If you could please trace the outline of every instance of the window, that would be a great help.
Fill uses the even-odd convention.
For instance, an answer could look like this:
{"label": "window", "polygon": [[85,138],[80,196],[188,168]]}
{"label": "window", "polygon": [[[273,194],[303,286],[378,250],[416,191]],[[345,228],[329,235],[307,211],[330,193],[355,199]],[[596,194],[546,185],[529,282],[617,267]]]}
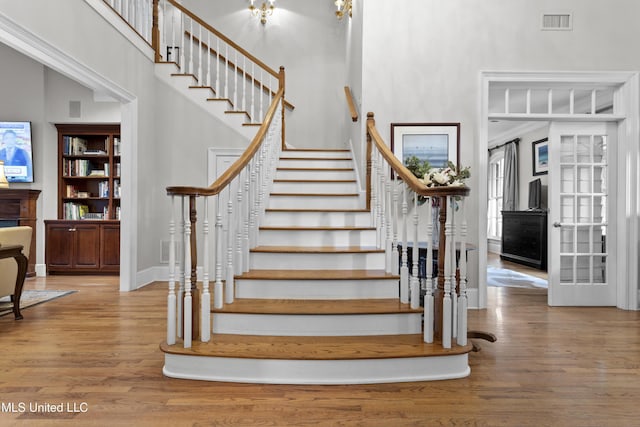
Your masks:
{"label": "window", "polygon": [[501,214],[503,199],[504,154],[505,152],[501,151],[491,156],[489,164],[488,202],[488,222],[487,237],[490,239],[501,239],[502,233],[502,214]]}

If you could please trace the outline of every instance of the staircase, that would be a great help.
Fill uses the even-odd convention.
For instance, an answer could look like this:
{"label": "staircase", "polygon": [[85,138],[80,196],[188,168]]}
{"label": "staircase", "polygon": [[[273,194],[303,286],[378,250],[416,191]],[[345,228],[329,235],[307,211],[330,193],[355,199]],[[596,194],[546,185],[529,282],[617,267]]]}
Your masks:
{"label": "staircase", "polygon": [[235,276],[235,301],[212,311],[212,336],[209,342],[193,342],[191,348],[163,343],[161,347],[165,354],[164,374],[170,377],[218,381],[299,384],[336,384],[417,381],[464,377],[469,374],[467,355],[470,345],[445,349],[438,344],[425,344],[422,332],[422,310],[399,302],[399,276],[385,272],[385,253],[378,246],[370,212],[366,211],[358,193],[353,164],[348,150],[284,150],[280,156],[272,189],[258,234],[258,245],[250,250],[250,265],[248,271]]}

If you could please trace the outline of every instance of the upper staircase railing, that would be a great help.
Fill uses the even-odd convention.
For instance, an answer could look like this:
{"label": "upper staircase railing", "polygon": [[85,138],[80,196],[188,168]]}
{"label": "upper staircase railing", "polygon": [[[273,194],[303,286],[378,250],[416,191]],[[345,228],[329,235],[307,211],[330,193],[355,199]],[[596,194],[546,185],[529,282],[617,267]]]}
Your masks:
{"label": "upper staircase railing", "polygon": [[[376,129],[373,112],[367,115],[366,182],[367,208],[371,210],[373,220],[378,231],[378,245],[386,251],[386,272],[400,274],[400,299],[402,303],[410,303],[412,308],[418,308],[424,293],[424,342],[440,342],[444,348],[467,345],[467,250],[466,245],[467,225],[464,213],[465,198],[471,192],[467,186],[452,186],[428,187],[403,165],[390,150]],[[421,247],[425,247],[426,261],[422,272],[419,260]],[[412,266],[408,265],[408,248],[412,246]],[[413,216],[409,218],[410,203],[413,207]],[[425,237],[418,234],[421,229],[426,229]],[[410,229],[413,235],[411,240],[407,240]],[[402,234],[400,240],[398,234],[400,227]],[[438,260],[434,269],[433,259]]]}

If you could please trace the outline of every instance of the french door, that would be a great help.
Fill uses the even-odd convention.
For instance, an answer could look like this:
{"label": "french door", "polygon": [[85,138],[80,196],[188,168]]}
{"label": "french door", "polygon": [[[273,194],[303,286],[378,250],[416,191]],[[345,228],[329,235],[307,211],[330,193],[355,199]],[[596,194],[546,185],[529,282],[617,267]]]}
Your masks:
{"label": "french door", "polygon": [[571,122],[552,122],[549,135],[549,247],[548,260],[549,281],[548,304],[552,306],[616,306],[616,281],[614,264],[616,191],[614,186],[616,173],[616,122],[591,123]]}

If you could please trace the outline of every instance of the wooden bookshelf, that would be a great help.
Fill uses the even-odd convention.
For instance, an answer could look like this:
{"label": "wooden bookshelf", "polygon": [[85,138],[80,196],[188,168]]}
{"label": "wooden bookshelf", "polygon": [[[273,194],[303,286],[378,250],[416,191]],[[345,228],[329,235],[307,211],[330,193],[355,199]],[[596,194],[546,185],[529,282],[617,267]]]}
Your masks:
{"label": "wooden bookshelf", "polygon": [[[117,272],[119,268],[120,169],[120,125],[91,125],[57,124],[58,134],[58,219],[45,221],[47,246],[46,250],[47,268],[49,272]],[[102,238],[106,229],[110,238]],[[89,261],[80,258],[89,256]],[[64,252],[65,260],[60,258]],[[102,260],[108,255],[109,260]]]}

